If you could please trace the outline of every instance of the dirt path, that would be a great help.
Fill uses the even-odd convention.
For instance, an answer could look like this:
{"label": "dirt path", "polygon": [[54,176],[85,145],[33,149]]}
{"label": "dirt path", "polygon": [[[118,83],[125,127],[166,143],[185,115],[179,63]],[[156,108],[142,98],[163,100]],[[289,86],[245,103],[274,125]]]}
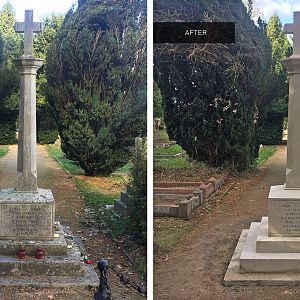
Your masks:
{"label": "dirt path", "polygon": [[[99,250],[90,254],[90,257],[95,261],[100,258],[106,258],[116,252],[107,237],[101,233],[96,237],[89,237],[86,229],[82,227],[82,222],[85,217],[84,210],[86,205],[81,198],[78,190],[73,181],[60,167],[57,162],[50,158],[46,150],[43,146],[38,146],[38,186],[42,188],[47,188],[52,190],[56,203],[56,219],[60,221],[64,226],[69,226],[73,232],[85,237],[85,246],[88,252],[96,246]],[[93,299],[94,291],[83,290],[74,288],[75,289],[36,289],[30,287],[26,288],[0,288],[0,300],[20,299],[29,300],[29,299],[42,300],[46,299],[75,300],[88,300]],[[14,187],[16,178],[16,167],[17,145],[10,146],[8,154],[0,160],[0,188]],[[130,289],[120,283],[115,273],[110,272],[110,282],[112,289],[113,299],[126,299],[131,300],[144,298]],[[116,263],[119,257],[114,257],[110,259]]]}
{"label": "dirt path", "polygon": [[267,199],[270,186],[284,183],[285,179],[286,151],[286,146],[280,146],[278,150],[270,160],[266,162],[256,175],[250,179],[230,179],[219,194],[230,188],[229,192],[222,198],[217,198],[210,204],[210,208],[207,213],[202,209],[197,211],[192,220],[193,228],[173,250],[166,255],[156,255],[154,270],[154,300],[166,299],[179,300],[191,299],[195,300],[222,299],[300,299],[300,287],[233,287],[227,288],[222,285],[223,278],[241,232],[245,228],[249,228],[250,223],[254,221],[260,221],[261,217],[267,215]]}

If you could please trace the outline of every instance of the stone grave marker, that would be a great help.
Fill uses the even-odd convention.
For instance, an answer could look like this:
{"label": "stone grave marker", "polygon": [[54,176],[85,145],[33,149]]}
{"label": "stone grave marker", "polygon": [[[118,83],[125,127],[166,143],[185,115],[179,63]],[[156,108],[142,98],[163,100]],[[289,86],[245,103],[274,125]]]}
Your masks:
{"label": "stone grave marker", "polygon": [[268,199],[268,217],[263,217],[261,222],[252,222],[249,230],[243,230],[235,252],[233,256],[224,279],[224,284],[228,286],[233,285],[296,285],[300,284],[300,130],[300,119],[299,119],[300,107],[300,12],[294,12],[294,23],[285,25],[284,29],[286,33],[292,33],[294,37],[293,40],[293,55],[282,62],[289,74],[289,101],[288,124],[289,135],[287,146],[287,154],[286,183],[282,185],[271,186]]}
{"label": "stone grave marker", "polygon": [[[33,33],[41,32],[43,28],[42,23],[33,22],[33,10],[25,10],[25,22],[19,22],[15,24],[15,32],[24,33],[24,53],[21,58],[14,61],[15,65],[20,72],[20,95],[18,148],[16,188],[0,189],[0,286],[14,285],[59,286],[98,286],[98,279],[96,273],[90,265],[85,265],[78,247],[75,242],[67,241],[65,237],[66,233],[63,227],[55,222],[55,201],[51,190],[37,187],[37,169],[36,120],[36,72],[43,64],[43,59],[34,58],[33,51]],[[26,254],[25,259],[19,258],[20,249],[22,249],[22,258]],[[39,252],[39,260],[35,254]]]}

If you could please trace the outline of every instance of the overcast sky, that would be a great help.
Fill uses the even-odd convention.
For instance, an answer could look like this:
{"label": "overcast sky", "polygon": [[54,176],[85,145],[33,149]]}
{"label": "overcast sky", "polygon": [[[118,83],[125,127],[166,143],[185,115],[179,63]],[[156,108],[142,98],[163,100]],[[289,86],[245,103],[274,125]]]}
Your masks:
{"label": "overcast sky", "polygon": [[256,5],[261,11],[264,15],[265,19],[268,21],[269,18],[275,13],[279,16],[283,24],[287,23],[291,23],[293,20],[293,12],[296,11],[300,11],[300,1],[298,0],[256,0]]}
{"label": "overcast sky", "polygon": [[[16,11],[18,21],[23,21],[24,17],[24,13],[26,9],[34,9],[34,20],[37,21],[41,20],[44,16],[52,12],[61,13],[66,13],[72,6],[72,4],[77,3],[77,0],[10,0],[9,2],[12,4]],[[0,8],[8,1],[5,0],[0,0]]]}

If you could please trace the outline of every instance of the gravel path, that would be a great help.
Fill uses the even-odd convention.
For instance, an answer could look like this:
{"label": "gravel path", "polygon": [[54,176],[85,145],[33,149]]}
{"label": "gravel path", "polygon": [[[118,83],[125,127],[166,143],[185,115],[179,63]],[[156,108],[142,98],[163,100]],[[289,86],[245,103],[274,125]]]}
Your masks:
{"label": "gravel path", "polygon": [[197,299],[201,300],[218,299],[300,299],[300,287],[224,287],[222,283],[226,270],[236,245],[242,229],[249,228],[251,222],[260,221],[261,217],[267,215],[267,199],[269,191],[271,185],[276,185],[285,183],[286,146],[280,146],[277,151],[254,176],[248,179],[230,179],[222,189],[221,194],[229,188],[228,193],[221,198],[212,200],[209,210],[199,209],[193,217],[192,222],[193,228],[174,249],[166,255],[156,255],[154,278],[154,299],[170,299],[174,300]]}

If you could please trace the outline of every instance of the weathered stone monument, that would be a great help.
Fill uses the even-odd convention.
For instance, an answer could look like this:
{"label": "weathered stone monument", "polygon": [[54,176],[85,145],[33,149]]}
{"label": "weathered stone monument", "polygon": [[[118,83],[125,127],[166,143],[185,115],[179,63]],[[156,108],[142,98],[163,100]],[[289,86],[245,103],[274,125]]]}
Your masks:
{"label": "weathered stone monument", "polygon": [[98,280],[95,272],[92,267],[84,263],[77,245],[71,240],[66,241],[64,229],[57,222],[55,225],[55,202],[51,190],[38,188],[37,184],[36,129],[36,72],[44,64],[42,59],[34,58],[33,51],[33,33],[43,31],[42,23],[33,22],[33,10],[25,10],[25,23],[15,23],[15,32],[24,33],[25,40],[23,57],[14,61],[20,75],[20,98],[17,173],[16,188],[0,189],[0,285],[22,285],[61,286],[75,285],[86,286],[98,286]]}
{"label": "weathered stone monument", "polygon": [[289,106],[288,123],[289,133],[287,151],[286,183],[284,185],[272,186],[269,193],[268,202],[268,210],[269,216],[262,218],[261,222],[252,222],[249,230],[243,230],[234,254],[231,261],[224,279],[224,285],[296,285],[300,284],[300,130],[300,118],[299,120],[300,109],[300,12],[294,12],[294,23],[285,25],[284,29],[286,33],[293,34],[293,55],[282,62],[289,74]]}

